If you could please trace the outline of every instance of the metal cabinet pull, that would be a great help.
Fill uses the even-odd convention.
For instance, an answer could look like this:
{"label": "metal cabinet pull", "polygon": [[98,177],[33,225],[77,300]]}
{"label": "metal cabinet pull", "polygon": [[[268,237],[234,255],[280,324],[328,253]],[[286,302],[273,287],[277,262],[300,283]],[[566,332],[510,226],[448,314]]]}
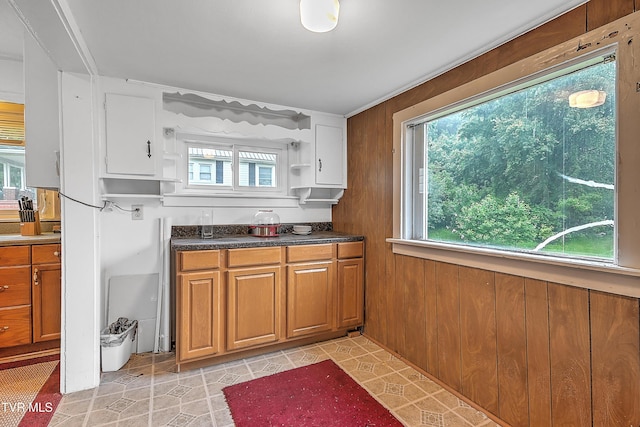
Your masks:
{"label": "metal cabinet pull", "polygon": [[39,285],[38,280],[38,270],[36,267],[34,270],[33,277],[34,285]]}
{"label": "metal cabinet pull", "polygon": [[0,329],[0,333],[3,333],[9,330],[9,326],[5,326],[1,328]]}
{"label": "metal cabinet pull", "polygon": [[319,170],[317,171],[321,172],[322,170],[322,160],[320,159],[318,159],[319,165]]}
{"label": "metal cabinet pull", "polygon": [[5,286],[0,286],[0,292],[3,292],[9,289],[9,286],[7,285],[3,285]]}
{"label": "metal cabinet pull", "polygon": [[147,154],[150,159],[151,157],[151,143],[149,139],[147,142]]}

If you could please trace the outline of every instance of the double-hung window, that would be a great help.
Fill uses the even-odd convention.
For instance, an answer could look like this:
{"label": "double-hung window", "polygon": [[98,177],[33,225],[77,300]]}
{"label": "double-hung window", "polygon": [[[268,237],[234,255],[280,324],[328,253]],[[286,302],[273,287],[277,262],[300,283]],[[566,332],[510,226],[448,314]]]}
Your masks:
{"label": "double-hung window", "polygon": [[187,184],[186,189],[202,192],[239,192],[243,193],[258,192],[281,193],[285,191],[286,169],[286,147],[277,144],[259,145],[245,145],[247,141],[238,144],[232,141],[217,139],[213,142],[205,138],[185,140],[188,155]]}

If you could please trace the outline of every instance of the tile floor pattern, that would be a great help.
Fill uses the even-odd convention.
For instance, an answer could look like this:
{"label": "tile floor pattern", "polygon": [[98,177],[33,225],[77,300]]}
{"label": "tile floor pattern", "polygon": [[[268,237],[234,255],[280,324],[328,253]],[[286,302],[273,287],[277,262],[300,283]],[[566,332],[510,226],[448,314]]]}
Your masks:
{"label": "tile floor pattern", "polygon": [[173,353],[133,355],[127,364],[117,372],[103,373],[100,386],[94,389],[64,395],[50,425],[59,427],[82,426],[170,427],[233,426],[233,421],[221,389],[227,386],[328,359],[332,359],[407,426],[445,427],[498,426],[481,412],[474,409],[364,337],[360,336],[355,338],[343,338],[193,370],[177,373]]}

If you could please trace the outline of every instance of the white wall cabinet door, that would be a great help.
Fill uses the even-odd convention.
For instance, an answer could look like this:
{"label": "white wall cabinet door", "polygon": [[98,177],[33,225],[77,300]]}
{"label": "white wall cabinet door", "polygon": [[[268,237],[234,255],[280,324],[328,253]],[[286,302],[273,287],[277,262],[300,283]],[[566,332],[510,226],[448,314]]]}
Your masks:
{"label": "white wall cabinet door", "polygon": [[153,99],[115,94],[106,94],[106,174],[139,175],[146,175],[153,176],[157,175],[159,162],[163,154],[158,150],[155,140],[155,107]]}
{"label": "white wall cabinet door", "polygon": [[317,124],[316,127],[316,138],[315,142],[316,156],[316,162],[315,166],[316,174],[316,185],[344,186],[344,152],[343,129],[339,127]]}
{"label": "white wall cabinet door", "polygon": [[60,75],[56,66],[29,33],[25,31],[24,44],[25,114],[25,137],[26,183],[28,187],[51,188],[56,188],[60,187],[59,166],[60,140]]}

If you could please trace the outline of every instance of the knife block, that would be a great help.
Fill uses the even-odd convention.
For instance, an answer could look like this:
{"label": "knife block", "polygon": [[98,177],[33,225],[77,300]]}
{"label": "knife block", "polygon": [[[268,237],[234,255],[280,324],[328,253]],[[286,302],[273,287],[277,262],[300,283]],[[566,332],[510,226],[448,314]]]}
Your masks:
{"label": "knife block", "polygon": [[22,236],[32,236],[41,234],[41,228],[39,216],[39,212],[35,211],[34,214],[35,218],[35,222],[20,222],[20,231]]}

